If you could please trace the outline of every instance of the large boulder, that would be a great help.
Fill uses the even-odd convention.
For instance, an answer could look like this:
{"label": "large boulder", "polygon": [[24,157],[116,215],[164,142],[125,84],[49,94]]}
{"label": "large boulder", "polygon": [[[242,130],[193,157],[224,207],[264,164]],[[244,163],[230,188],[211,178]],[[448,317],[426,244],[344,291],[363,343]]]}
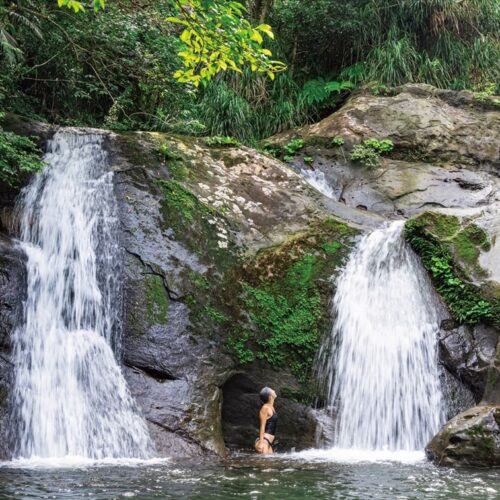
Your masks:
{"label": "large boulder", "polygon": [[437,290],[447,307],[448,314],[444,316],[441,325],[439,344],[441,362],[457,379],[465,383],[474,395],[476,402],[500,404],[500,384],[498,354],[500,334],[500,284],[492,273],[481,265],[481,255],[499,252],[497,247],[493,245],[496,235],[482,218],[481,212],[477,214],[471,213],[466,217],[439,212],[426,212],[406,222],[406,236],[413,248],[421,258],[422,263],[429,273]]}
{"label": "large boulder", "polygon": [[[334,291],[331,276],[342,266],[361,227],[379,224],[382,219],[329,200],[310,187],[300,176],[275,159],[245,147],[208,146],[205,141],[151,133],[110,134],[107,139],[119,203],[125,266],[125,306],[123,356],[128,383],[150,426],[159,453],[197,454],[209,451],[221,454],[228,448],[251,448],[257,431],[258,391],[266,384],[278,390],[279,434],[282,449],[314,446],[317,419],[310,407],[316,394],[311,376],[313,360],[321,337],[331,328],[330,299]],[[350,226],[334,216],[339,214],[350,221]]]}
{"label": "large boulder", "polygon": [[426,447],[427,456],[439,465],[450,466],[500,467],[500,406],[489,406],[476,406],[456,416],[448,422]]}
{"label": "large boulder", "polygon": [[[409,84],[396,89],[389,95],[374,95],[366,90],[357,93],[335,113],[315,124],[270,138],[270,143],[282,148],[295,138],[303,139],[304,146],[290,162],[297,169],[319,172],[324,176],[331,189],[331,197],[351,207],[356,207],[384,215],[412,216],[425,210],[437,208],[465,208],[488,207],[500,196],[498,173],[500,166],[500,150],[497,145],[500,132],[500,111],[497,106],[478,101],[472,93],[440,90],[427,85]],[[354,147],[366,139],[391,140],[395,148],[390,154],[382,156],[378,165],[369,168],[358,162],[350,162],[350,155]],[[332,142],[334,138],[344,141],[343,145]]]}

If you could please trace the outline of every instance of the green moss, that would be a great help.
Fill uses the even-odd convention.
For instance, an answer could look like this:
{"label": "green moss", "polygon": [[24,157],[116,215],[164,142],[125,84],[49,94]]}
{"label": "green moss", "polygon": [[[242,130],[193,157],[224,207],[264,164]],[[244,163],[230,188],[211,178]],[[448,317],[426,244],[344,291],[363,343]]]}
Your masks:
{"label": "green moss", "polygon": [[458,218],[454,216],[446,215],[433,212],[426,212],[419,217],[420,222],[425,224],[427,230],[438,238],[441,239],[448,239],[457,234],[460,229],[460,223]]}
{"label": "green moss", "polygon": [[[479,266],[478,259],[481,251],[487,251],[491,248],[487,233],[483,229],[472,223],[461,222],[458,217],[434,212],[427,212],[417,217],[424,225],[426,230],[445,245],[453,258],[459,262],[462,266],[464,274],[470,275],[485,276],[485,271]],[[463,223],[468,224],[462,228]]]}
{"label": "green moss", "polygon": [[336,253],[341,247],[342,249],[342,244],[337,241],[328,241],[323,244],[323,249],[327,254],[331,254]]}
{"label": "green moss", "polygon": [[[227,223],[222,213],[204,204],[190,191],[179,182],[173,181],[157,180],[157,184],[163,192],[164,196],[162,203],[162,213],[165,226],[173,230],[177,240],[181,242],[199,257],[201,261],[207,264],[216,264],[218,270],[222,271],[230,267],[237,261],[236,248],[229,238],[225,239],[218,234],[222,226],[226,231]],[[189,232],[185,229],[189,227]]]}
{"label": "green moss", "polygon": [[179,160],[183,159],[182,155],[176,150],[172,148],[169,144],[165,143],[161,143],[156,149],[158,156],[162,161]]}
{"label": "green moss", "polygon": [[178,181],[184,181],[188,180],[192,178],[192,172],[188,168],[184,162],[180,161],[173,161],[168,163],[168,171],[172,179]]}
{"label": "green moss", "polygon": [[242,328],[233,330],[229,345],[236,360],[242,364],[257,358],[267,361],[273,367],[288,367],[301,383],[309,381],[314,357],[322,337],[332,327],[328,300],[331,295],[330,278],[349,252],[354,230],[334,219],[329,219],[314,226],[307,232],[296,235],[282,245],[262,251],[250,262],[245,265],[245,271],[238,281],[241,282],[241,292],[234,306],[245,314],[246,322]]}
{"label": "green moss", "polygon": [[205,144],[210,147],[237,147],[242,144],[236,139],[232,137],[226,136],[213,136],[205,139]]}
{"label": "green moss", "polygon": [[406,237],[412,247],[421,258],[423,265],[429,273],[437,290],[445,301],[453,317],[461,323],[475,324],[481,322],[492,324],[500,326],[500,303],[496,301],[491,301],[485,292],[479,287],[471,283],[468,278],[468,271],[472,266],[476,266],[480,248],[485,246],[487,239],[486,233],[476,226],[470,225],[461,231],[458,218],[432,213],[425,213],[420,216],[407,222],[405,228]]}
{"label": "green moss", "polygon": [[164,286],[162,277],[157,275],[149,274],[145,278],[147,299],[146,303],[147,305],[147,316],[150,325],[157,324],[166,324],[168,314],[169,298]]}

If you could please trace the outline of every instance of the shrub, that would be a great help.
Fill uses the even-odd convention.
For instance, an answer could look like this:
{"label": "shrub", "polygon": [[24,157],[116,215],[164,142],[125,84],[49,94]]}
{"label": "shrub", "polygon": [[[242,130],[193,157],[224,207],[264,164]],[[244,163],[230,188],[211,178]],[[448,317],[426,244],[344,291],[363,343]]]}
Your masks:
{"label": "shrub", "polygon": [[284,152],[288,154],[289,155],[293,155],[298,151],[303,148],[305,144],[303,139],[298,138],[290,140],[287,144],[285,144],[283,148]]}
{"label": "shrub", "polygon": [[355,146],[351,154],[351,160],[357,162],[361,163],[370,168],[376,167],[379,163],[381,155],[389,153],[393,150],[393,142],[390,140],[380,140],[371,138],[363,141],[362,143]]}
{"label": "shrub", "polygon": [[42,156],[42,152],[38,147],[35,141],[31,138],[4,131],[0,127],[0,182],[8,185],[14,187],[18,186],[22,175],[39,171],[43,167]]}

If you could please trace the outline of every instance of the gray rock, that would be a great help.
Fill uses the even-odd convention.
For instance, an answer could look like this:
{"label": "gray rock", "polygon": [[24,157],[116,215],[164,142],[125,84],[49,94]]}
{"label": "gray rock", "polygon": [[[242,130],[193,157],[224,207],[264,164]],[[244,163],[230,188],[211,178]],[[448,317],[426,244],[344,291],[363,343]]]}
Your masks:
{"label": "gray rock", "polygon": [[[235,362],[226,348],[228,333],[208,317],[202,303],[206,294],[213,293],[221,300],[225,290],[205,290],[200,297],[196,291],[197,281],[215,283],[231,260],[236,268],[262,248],[282,243],[291,234],[307,230],[312,223],[339,211],[351,215],[357,225],[381,219],[326,199],[308,186],[300,177],[280,162],[247,148],[209,149],[200,141],[187,142],[164,135],[138,134],[110,135],[107,143],[111,154],[119,206],[124,264],[124,322],[123,359],[131,392],[150,426],[159,455],[216,453],[222,455],[229,448],[251,448],[258,428],[256,421],[260,406],[257,393],[264,384],[275,385],[281,395],[277,404],[280,415],[279,439],[281,450],[314,446],[317,416],[309,405],[293,401],[302,389],[287,368],[270,367],[264,363],[235,368]],[[188,203],[202,203],[217,239],[206,233],[207,227],[179,227],[179,221],[163,207],[165,196],[160,182],[172,179],[169,168],[158,160],[154,148],[163,140],[183,157],[190,180],[181,186],[192,194],[171,194],[187,197]]]}
{"label": "gray rock", "polygon": [[473,392],[477,403],[482,400],[486,387],[488,369],[494,361],[498,337],[498,332],[495,328],[482,325],[473,326],[465,325],[454,327],[452,320],[450,323],[451,329],[444,324],[441,330],[439,343],[441,360],[444,365],[457,379],[465,383]]}
{"label": "gray rock", "polygon": [[476,406],[458,415],[449,421],[431,441],[426,448],[427,456],[439,465],[450,466],[500,467],[500,406]]}
{"label": "gray rock", "polygon": [[9,436],[9,396],[12,379],[11,343],[10,339],[12,331],[22,321],[23,303],[26,297],[26,280],[25,255],[13,240],[0,233],[0,434],[3,438],[0,447],[0,457],[5,458],[9,456],[8,440],[5,436]]}

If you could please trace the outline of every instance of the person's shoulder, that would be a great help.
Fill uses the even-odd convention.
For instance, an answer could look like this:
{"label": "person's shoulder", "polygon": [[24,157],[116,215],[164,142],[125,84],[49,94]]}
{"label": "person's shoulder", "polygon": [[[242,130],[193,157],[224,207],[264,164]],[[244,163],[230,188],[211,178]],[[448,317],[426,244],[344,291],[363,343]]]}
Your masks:
{"label": "person's shoulder", "polygon": [[272,409],[270,405],[266,403],[262,406],[261,411],[264,411],[269,414],[272,413]]}

